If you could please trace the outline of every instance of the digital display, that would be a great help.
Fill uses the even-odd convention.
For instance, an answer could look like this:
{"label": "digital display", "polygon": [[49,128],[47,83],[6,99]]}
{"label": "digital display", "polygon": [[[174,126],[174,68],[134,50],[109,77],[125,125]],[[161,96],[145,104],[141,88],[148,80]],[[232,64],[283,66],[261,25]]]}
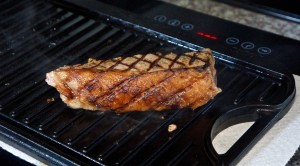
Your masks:
{"label": "digital display", "polygon": [[197,35],[207,38],[214,40],[217,40],[217,37],[211,34],[206,33],[199,31],[198,30]]}

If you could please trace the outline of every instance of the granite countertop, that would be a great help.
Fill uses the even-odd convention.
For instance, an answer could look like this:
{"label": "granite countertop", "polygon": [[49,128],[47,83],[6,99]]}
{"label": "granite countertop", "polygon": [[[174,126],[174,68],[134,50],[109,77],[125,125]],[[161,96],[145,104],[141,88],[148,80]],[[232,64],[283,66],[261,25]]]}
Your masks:
{"label": "granite countertop", "polygon": [[215,16],[220,18],[238,23],[252,27],[266,31],[283,36],[290,38],[295,39],[300,41],[300,25],[296,23],[288,21],[258,13],[225,4],[211,0],[162,0],[172,4],[190,9],[210,15]]}

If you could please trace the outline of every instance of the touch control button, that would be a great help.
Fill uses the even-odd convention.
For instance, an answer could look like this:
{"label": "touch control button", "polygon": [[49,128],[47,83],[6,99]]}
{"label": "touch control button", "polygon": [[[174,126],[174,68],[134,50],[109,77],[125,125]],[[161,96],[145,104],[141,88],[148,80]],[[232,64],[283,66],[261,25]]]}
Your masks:
{"label": "touch control button", "polygon": [[158,15],[154,17],[154,20],[161,22],[165,22],[167,19],[167,17],[163,15]]}
{"label": "touch control button", "polygon": [[180,21],[175,19],[171,19],[168,21],[168,25],[175,26],[179,26],[180,25]]}
{"label": "touch control button", "polygon": [[239,39],[234,37],[229,37],[226,39],[226,43],[230,45],[234,45],[239,43]]}
{"label": "touch control button", "polygon": [[181,25],[181,29],[186,30],[192,30],[194,27],[194,25],[186,23]]}
{"label": "touch control button", "polygon": [[247,49],[253,49],[254,48],[254,44],[250,42],[243,42],[241,45],[242,48]]}
{"label": "touch control button", "polygon": [[267,47],[261,47],[257,49],[258,53],[260,54],[267,55],[265,54],[270,54],[271,53],[271,49]]}

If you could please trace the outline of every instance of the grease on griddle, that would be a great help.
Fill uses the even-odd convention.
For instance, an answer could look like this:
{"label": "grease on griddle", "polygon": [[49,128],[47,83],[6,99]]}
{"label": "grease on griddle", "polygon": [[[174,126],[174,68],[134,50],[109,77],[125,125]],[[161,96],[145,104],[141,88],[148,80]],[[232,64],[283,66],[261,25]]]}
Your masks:
{"label": "grease on griddle", "polygon": [[168,132],[172,132],[176,130],[177,128],[178,127],[174,124],[170,124],[168,127]]}
{"label": "grease on griddle", "polygon": [[47,103],[51,103],[55,101],[56,100],[52,97],[53,98],[47,98]]}

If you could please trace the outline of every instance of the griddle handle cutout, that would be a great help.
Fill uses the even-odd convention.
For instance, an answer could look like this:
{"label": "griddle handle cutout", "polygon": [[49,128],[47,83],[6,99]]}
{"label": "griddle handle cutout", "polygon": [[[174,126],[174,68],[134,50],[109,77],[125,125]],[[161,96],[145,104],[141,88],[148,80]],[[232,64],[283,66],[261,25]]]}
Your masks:
{"label": "griddle handle cutout", "polygon": [[219,155],[225,154],[233,145],[235,143],[236,143],[239,138],[254,124],[254,121],[250,122],[246,122],[233,125],[220,132],[220,133],[216,135],[212,142],[215,150]]}
{"label": "griddle handle cutout", "polygon": [[[230,109],[221,115],[216,118],[213,125],[211,129],[211,133],[210,139],[211,145],[215,152],[216,157],[218,156],[220,162],[224,165],[235,165],[248,151],[264,134],[267,130],[272,125],[279,119],[277,115],[278,113],[277,109],[271,106],[253,105],[254,106],[249,106],[237,108]],[[227,128],[239,124],[246,122],[254,122],[245,132],[245,133],[240,136],[224,154],[218,154],[215,148],[212,143],[214,138],[221,132]],[[226,137],[222,139],[227,139]]]}
{"label": "griddle handle cutout", "polygon": [[268,125],[273,124],[272,122],[274,119],[274,112],[258,112],[259,116],[259,117],[254,123],[232,146],[226,153],[220,155],[220,156],[225,163],[223,164],[228,165],[234,165],[238,163],[234,163],[240,160],[247,152],[246,148],[247,150],[251,149],[254,145],[267,131]]}

